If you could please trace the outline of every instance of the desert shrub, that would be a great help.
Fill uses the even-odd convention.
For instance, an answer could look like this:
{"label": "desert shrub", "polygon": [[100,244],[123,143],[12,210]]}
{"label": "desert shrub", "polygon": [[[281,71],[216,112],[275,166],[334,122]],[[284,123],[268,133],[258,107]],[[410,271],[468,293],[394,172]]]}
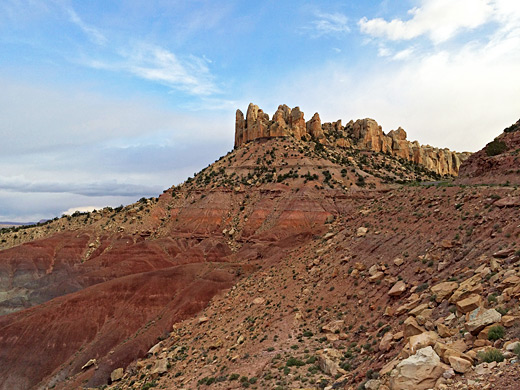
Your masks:
{"label": "desert shrub", "polygon": [[504,360],[504,356],[500,350],[493,348],[490,349],[484,352],[479,352],[478,357],[484,362],[490,363],[493,362],[501,362]]}
{"label": "desert shrub", "polygon": [[149,382],[145,383],[142,387],[142,390],[147,390],[151,388],[156,387],[157,385],[155,381],[151,381],[153,382]]}
{"label": "desert shrub", "polygon": [[495,140],[486,145],[485,151],[488,156],[495,156],[501,154],[505,151],[506,151],[507,147],[505,143],[499,140],[495,139]]}
{"label": "desert shrub", "polygon": [[488,333],[488,340],[494,341],[503,338],[505,334],[505,329],[503,326],[497,325],[492,327],[491,327]]}
{"label": "desert shrub", "polygon": [[518,131],[520,131],[520,121],[518,121],[518,122],[505,129],[504,128],[504,132],[508,133]]}
{"label": "desert shrub", "polygon": [[292,357],[290,357],[287,361],[286,366],[290,367],[293,366],[302,366],[306,363],[296,358]]}

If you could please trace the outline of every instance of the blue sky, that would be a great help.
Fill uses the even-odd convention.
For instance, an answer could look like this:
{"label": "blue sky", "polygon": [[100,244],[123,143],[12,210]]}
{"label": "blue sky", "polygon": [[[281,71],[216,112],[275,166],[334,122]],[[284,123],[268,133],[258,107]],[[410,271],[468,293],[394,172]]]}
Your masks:
{"label": "blue sky", "polygon": [[386,132],[402,125],[412,140],[450,149],[476,151],[520,117],[520,2],[516,0],[253,1],[151,1],[2,0],[0,8],[0,220],[27,221],[53,217],[71,209],[127,204],[143,196],[153,196],[211,163],[233,147],[234,111],[254,102],[272,114],[280,103],[301,107],[309,119],[316,110],[324,121],[375,118]]}

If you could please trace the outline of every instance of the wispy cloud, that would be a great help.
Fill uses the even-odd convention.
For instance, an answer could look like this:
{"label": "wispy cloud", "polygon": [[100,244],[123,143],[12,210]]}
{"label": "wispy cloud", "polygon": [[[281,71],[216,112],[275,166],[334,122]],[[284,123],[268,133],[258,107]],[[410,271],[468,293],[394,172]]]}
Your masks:
{"label": "wispy cloud", "polygon": [[107,42],[107,38],[96,28],[89,25],[83,21],[80,17],[72,8],[67,8],[67,12],[69,16],[69,20],[80,28],[88,37],[91,41],[99,45],[105,45]]}
{"label": "wispy cloud", "polygon": [[437,44],[444,42],[452,38],[462,31],[474,29],[490,21],[494,12],[494,5],[501,0],[421,0],[421,5],[407,11],[411,16],[409,20],[395,19],[390,21],[380,18],[369,19],[365,16],[358,22],[361,32],[374,37],[385,38],[394,41],[413,39],[423,35],[428,36],[430,40]]}
{"label": "wispy cloud", "polygon": [[115,180],[99,182],[83,183],[42,182],[33,182],[20,177],[0,177],[0,188],[5,191],[10,191],[22,193],[64,193],[73,194],[91,197],[104,196],[141,196],[144,194],[156,194],[162,189],[157,186],[153,186],[139,185],[127,183],[121,183]]}
{"label": "wispy cloud", "polygon": [[414,48],[410,47],[397,52],[392,58],[395,60],[404,60],[409,59],[414,52],[415,51]]}
{"label": "wispy cloud", "polygon": [[316,19],[312,23],[312,27],[313,35],[317,37],[325,35],[329,35],[347,33],[351,31],[348,25],[348,17],[340,13],[327,13],[317,12],[315,15]]}
{"label": "wispy cloud", "polygon": [[100,60],[87,60],[82,62],[88,66],[99,69],[104,69],[112,71],[125,71],[143,79],[153,81],[169,87],[173,89],[182,91],[192,95],[207,96],[218,92],[218,89],[214,82],[214,78],[208,66],[210,62],[208,59],[199,57],[192,55],[181,57],[170,51],[159,46],[145,43],[139,43],[131,48],[119,51],[120,60],[115,62],[108,62]]}

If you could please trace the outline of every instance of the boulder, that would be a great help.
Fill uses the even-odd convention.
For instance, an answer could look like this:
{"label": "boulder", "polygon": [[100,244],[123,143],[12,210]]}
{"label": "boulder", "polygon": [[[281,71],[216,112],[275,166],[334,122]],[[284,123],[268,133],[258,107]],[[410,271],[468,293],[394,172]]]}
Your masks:
{"label": "boulder", "polygon": [[479,274],[477,274],[461,283],[457,289],[450,298],[449,301],[451,303],[455,303],[473,294],[478,294],[482,293],[482,286],[481,282],[482,278]]}
{"label": "boulder", "polygon": [[406,284],[402,281],[397,281],[399,282],[395,283],[393,287],[389,290],[388,295],[392,297],[397,297],[401,295],[406,291]]}
{"label": "boulder", "polygon": [[359,237],[363,237],[367,234],[368,230],[368,228],[364,227],[360,227],[357,229],[356,236]]}
{"label": "boulder", "polygon": [[335,320],[337,321],[332,321],[321,328],[322,332],[327,333],[339,333],[339,332],[344,326],[344,321],[342,320]]}
{"label": "boulder", "polygon": [[409,317],[404,321],[403,325],[404,329],[403,331],[404,335],[405,338],[409,338],[412,336],[421,334],[425,332],[425,329],[420,326],[419,325],[414,317]]}
{"label": "boulder", "polygon": [[340,374],[345,374],[346,372],[342,369],[339,366],[331,357],[330,354],[325,351],[319,351],[317,354],[317,361],[318,365],[322,371],[326,374],[333,376]]}
{"label": "boulder", "polygon": [[481,306],[482,302],[482,298],[480,295],[474,294],[466,298],[461,300],[456,303],[457,309],[462,313],[468,313],[474,310],[480,306]]}
{"label": "boulder", "polygon": [[409,340],[410,348],[413,354],[420,349],[424,348],[428,346],[434,346],[438,339],[437,333],[432,331],[427,331],[429,332],[424,332],[420,334],[411,336]]}
{"label": "boulder", "polygon": [[97,364],[97,363],[96,359],[91,359],[87,361],[81,368],[83,370],[92,366],[96,366]]}
{"label": "boulder", "polygon": [[161,375],[167,372],[168,370],[168,362],[167,358],[163,358],[156,361],[154,366],[151,371],[152,376],[153,375]]}
{"label": "boulder", "polygon": [[379,271],[369,277],[369,281],[373,283],[377,281],[379,281],[384,279],[385,275],[382,271]]}
{"label": "boulder", "polygon": [[251,302],[256,305],[261,305],[265,303],[265,298],[261,297],[258,297],[256,298]]}
{"label": "boulder", "polygon": [[444,372],[445,368],[440,359],[431,346],[421,349],[414,355],[400,362],[392,372],[390,380],[390,388],[393,390],[425,390],[434,388],[437,381]]}
{"label": "boulder", "polygon": [[502,207],[516,207],[520,206],[520,196],[511,196],[504,198],[500,199],[495,202],[494,203],[495,206]]}
{"label": "boulder", "polygon": [[468,319],[465,324],[465,327],[467,331],[474,335],[476,335],[482,330],[489,325],[500,322],[502,316],[494,309],[490,309],[478,308],[468,314]]}
{"label": "boulder", "polygon": [[389,332],[387,332],[383,337],[380,342],[379,347],[379,351],[386,352],[391,348],[393,340],[393,334]]}
{"label": "boulder", "polygon": [[381,381],[376,379],[372,379],[365,382],[364,387],[365,390],[379,390],[381,385]]}
{"label": "boulder", "polygon": [[153,355],[161,350],[162,344],[162,342],[159,342],[150,348],[147,353],[149,355]]}
{"label": "boulder", "polygon": [[520,348],[520,342],[518,341],[513,341],[515,342],[511,342],[507,344],[506,343],[505,349],[508,351],[513,351],[517,348]]}
{"label": "boulder", "polygon": [[120,380],[123,378],[124,372],[123,368],[118,368],[114,370],[113,370],[110,376],[111,382],[115,382]]}
{"label": "boulder", "polygon": [[415,307],[414,309],[410,310],[408,314],[414,316],[420,315],[423,311],[429,308],[428,304],[426,303],[422,304],[421,304]]}
{"label": "boulder", "polygon": [[443,324],[442,323],[438,323],[440,324],[437,324],[437,331],[440,337],[445,338],[450,337],[456,333],[456,331],[452,330]]}
{"label": "boulder", "polygon": [[472,368],[472,364],[468,360],[455,356],[450,356],[449,359],[450,366],[452,367],[455,372],[463,374],[464,373],[468,372]]}
{"label": "boulder", "polygon": [[503,315],[501,322],[504,327],[509,327],[513,326],[518,319],[517,317],[509,315],[505,315],[504,317]]}
{"label": "boulder", "polygon": [[435,296],[436,302],[440,303],[441,302],[445,299],[449,298],[458,287],[458,283],[456,282],[442,282],[431,287],[431,291]]}

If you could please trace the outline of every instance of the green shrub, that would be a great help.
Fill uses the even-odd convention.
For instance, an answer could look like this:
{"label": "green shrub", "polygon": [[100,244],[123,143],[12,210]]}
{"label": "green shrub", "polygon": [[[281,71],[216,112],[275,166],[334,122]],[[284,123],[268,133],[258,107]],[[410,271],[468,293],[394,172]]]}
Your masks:
{"label": "green shrub", "polygon": [[506,151],[507,147],[505,143],[499,140],[496,139],[488,144],[487,144],[485,149],[488,156],[495,156],[501,154]]}
{"label": "green shrub", "polygon": [[504,360],[504,356],[500,350],[493,348],[483,352],[479,352],[478,357],[484,362],[490,363],[493,362],[501,362]]}
{"label": "green shrub", "polygon": [[147,390],[151,388],[156,387],[157,385],[155,381],[151,381],[153,382],[149,382],[145,383],[142,387],[142,390]]}
{"label": "green shrub", "polygon": [[495,341],[500,339],[504,337],[505,333],[505,329],[503,326],[497,325],[490,328],[488,334],[488,340]]}
{"label": "green shrub", "polygon": [[518,122],[505,129],[504,128],[504,132],[508,133],[518,131],[520,131],[520,121],[518,121]]}
{"label": "green shrub", "polygon": [[292,357],[290,357],[287,361],[286,365],[287,367],[296,366],[302,366],[306,363],[296,358]]}

